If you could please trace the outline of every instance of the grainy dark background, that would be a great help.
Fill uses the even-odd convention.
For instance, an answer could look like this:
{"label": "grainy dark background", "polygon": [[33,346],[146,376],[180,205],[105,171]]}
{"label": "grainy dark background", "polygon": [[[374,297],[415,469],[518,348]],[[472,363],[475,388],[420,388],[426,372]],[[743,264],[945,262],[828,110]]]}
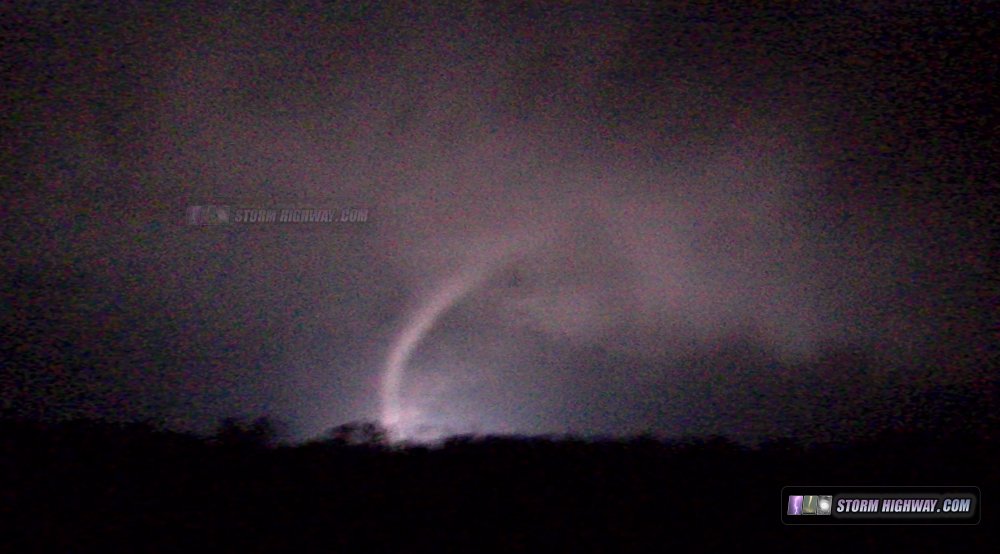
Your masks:
{"label": "grainy dark background", "polygon": [[[347,420],[378,420],[385,359],[409,320],[452,277],[479,266],[490,275],[441,315],[412,352],[399,395],[412,437],[474,432],[682,435],[716,433],[750,443],[769,437],[821,440],[910,427],[942,413],[924,405],[946,395],[962,410],[988,411],[995,389],[989,261],[996,236],[993,82],[996,63],[992,4],[717,8],[699,4],[588,6],[390,3],[375,7],[326,3],[23,3],[2,8],[3,298],[4,409],[33,418],[154,419],[176,430],[210,431],[222,417],[268,415],[285,421],[290,437],[306,438]],[[273,203],[369,209],[369,222],[309,231],[186,226],[188,205]]]}

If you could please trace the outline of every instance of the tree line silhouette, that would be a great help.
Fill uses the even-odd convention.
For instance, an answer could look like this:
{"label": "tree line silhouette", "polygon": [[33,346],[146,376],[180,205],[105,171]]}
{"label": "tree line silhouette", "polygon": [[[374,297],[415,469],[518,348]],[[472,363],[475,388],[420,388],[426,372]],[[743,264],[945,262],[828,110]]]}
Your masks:
{"label": "tree line silhouette", "polygon": [[454,436],[436,445],[392,445],[378,424],[357,422],[336,426],[322,436],[300,444],[279,443],[280,426],[270,418],[224,420],[210,438],[175,432],[149,422],[126,424],[84,420],[46,423],[9,417],[0,420],[0,505],[1,551],[171,551],[210,548],[246,551],[365,549],[399,551],[447,547],[463,551],[540,549],[643,550],[677,548],[707,550],[745,546],[780,547],[793,543],[815,550],[835,549],[966,548],[986,546],[990,540],[988,521],[976,527],[789,528],[780,524],[780,487],[793,484],[976,484],[987,490],[997,480],[995,438],[983,426],[891,431],[860,441],[811,445],[779,438],[751,448],[718,436],[662,440],[649,435],[611,440],[586,440],[574,437]]}

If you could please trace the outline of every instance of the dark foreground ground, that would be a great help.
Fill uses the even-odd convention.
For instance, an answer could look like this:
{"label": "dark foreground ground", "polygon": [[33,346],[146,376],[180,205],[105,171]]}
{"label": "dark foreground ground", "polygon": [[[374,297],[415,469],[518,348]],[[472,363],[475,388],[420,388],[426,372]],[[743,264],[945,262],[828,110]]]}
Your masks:
{"label": "dark foreground ground", "polygon": [[[542,549],[555,552],[644,550],[661,552],[777,549],[803,551],[990,552],[999,449],[989,433],[897,433],[850,445],[803,448],[784,442],[747,450],[721,439],[665,443],[647,439],[613,442],[500,438],[454,439],[439,448],[393,449],[328,441],[301,446],[268,448],[250,441],[215,441],[156,430],[148,426],[119,426],[90,422],[49,425],[9,421],[3,423],[0,477],[0,551],[211,551],[234,552],[277,551],[464,551]],[[786,527],[779,520],[780,488],[786,484],[977,485],[983,489],[983,520],[979,526],[863,527]]]}

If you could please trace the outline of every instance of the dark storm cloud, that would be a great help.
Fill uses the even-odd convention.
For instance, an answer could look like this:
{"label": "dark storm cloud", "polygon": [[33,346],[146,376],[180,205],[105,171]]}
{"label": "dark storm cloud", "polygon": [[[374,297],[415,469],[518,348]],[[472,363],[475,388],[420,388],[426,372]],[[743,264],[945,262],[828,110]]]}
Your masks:
{"label": "dark storm cloud", "polygon": [[[342,9],[300,2],[287,9],[254,4],[199,12],[140,6],[115,15],[94,10],[24,9],[14,72],[14,118],[5,122],[13,188],[5,194],[15,313],[52,312],[39,326],[66,347],[34,343],[32,356],[93,351],[94,368],[41,379],[55,392],[39,393],[21,371],[20,395],[47,405],[87,406],[98,413],[152,415],[197,428],[226,413],[272,411],[307,434],[348,419],[379,417],[386,367],[407,328],[456,279],[468,278],[408,349],[398,397],[411,429],[617,432],[698,430],[753,436],[798,430],[813,414],[774,415],[765,405],[793,406],[788,389],[814,400],[844,390],[859,402],[882,401],[882,386],[935,375],[917,364],[972,340],[963,264],[976,264],[981,239],[960,239],[969,203],[942,204],[931,192],[954,196],[957,178],[979,179],[974,136],[958,136],[951,125],[974,106],[959,97],[967,66],[936,67],[934,52],[957,47],[969,31],[947,16],[880,12],[757,14],[692,8],[657,10],[403,7]],[[370,222],[328,231],[189,227],[182,224],[187,205],[297,203],[370,209]],[[871,359],[827,363],[844,349],[870,351]],[[930,44],[914,38],[927,20],[942,30]],[[934,95],[950,97],[951,111],[930,105]],[[942,321],[957,320],[942,341]],[[26,336],[24,318],[9,324]]]}

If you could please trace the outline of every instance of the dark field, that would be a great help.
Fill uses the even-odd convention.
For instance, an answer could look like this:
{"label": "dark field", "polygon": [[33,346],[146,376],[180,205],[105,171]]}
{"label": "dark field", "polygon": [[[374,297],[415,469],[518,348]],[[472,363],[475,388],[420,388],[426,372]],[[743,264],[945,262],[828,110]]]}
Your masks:
{"label": "dark field", "polygon": [[989,506],[979,526],[786,527],[779,522],[779,491],[787,484],[980,485],[987,505],[997,476],[998,449],[989,432],[941,433],[930,430],[888,433],[864,443],[802,447],[783,441],[747,449],[721,438],[663,442],[645,437],[610,442],[520,437],[457,437],[438,446],[401,448],[331,439],[295,446],[269,446],[267,436],[249,431],[205,438],[155,430],[151,425],[120,426],[85,421],[48,425],[6,421],[2,435],[3,551],[187,551],[209,548],[224,551],[403,551],[445,547],[460,551],[543,549],[562,551],[682,549],[708,551],[751,545],[770,548],[797,545],[812,550],[957,551],[987,547],[993,534]]}

